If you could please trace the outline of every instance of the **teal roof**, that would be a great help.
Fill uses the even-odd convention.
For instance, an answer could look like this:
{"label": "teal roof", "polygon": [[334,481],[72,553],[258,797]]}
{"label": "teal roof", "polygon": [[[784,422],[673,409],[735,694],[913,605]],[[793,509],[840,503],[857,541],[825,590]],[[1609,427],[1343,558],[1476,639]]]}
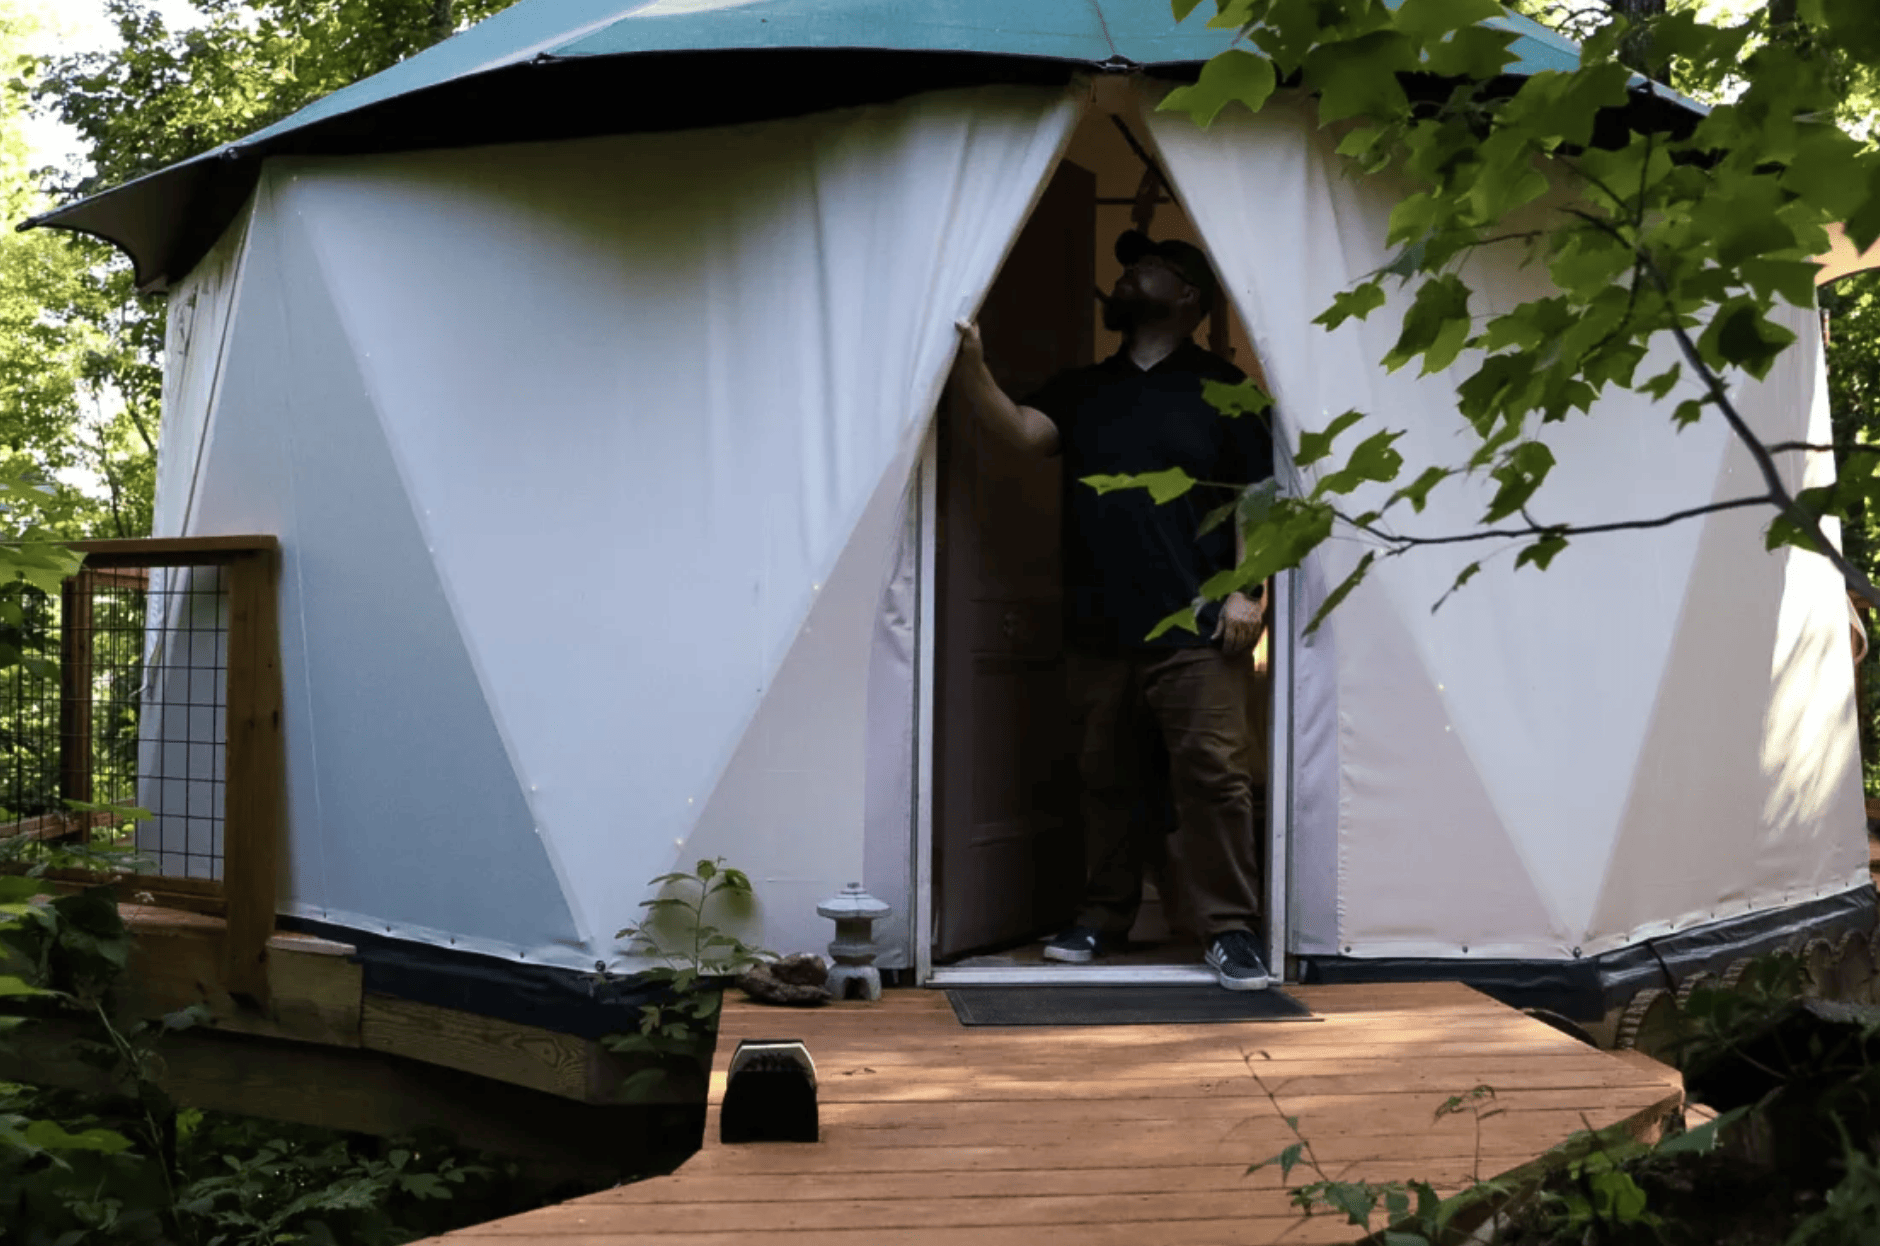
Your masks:
{"label": "teal roof", "polygon": [[[1164,0],[626,0],[521,0],[512,7],[372,77],[334,93],[243,142],[262,142],[329,117],[466,76],[528,61],[682,51],[820,48],[971,53],[1062,60],[1094,65],[1125,62],[1144,67],[1204,62],[1232,44],[1237,32],[1206,26],[1213,7],[1203,2],[1178,26]],[[1513,73],[1571,69],[1578,63],[1575,44],[1531,19],[1516,16],[1487,23],[1515,33]]]}
{"label": "teal roof", "polygon": [[[784,112],[790,95],[802,109],[840,104],[845,74],[877,79],[855,89],[855,102],[944,85],[952,73],[973,81],[1095,68],[1126,70],[1197,65],[1231,45],[1237,32],[1207,27],[1215,6],[1203,3],[1177,26],[1165,0],[520,0],[506,10],[367,79],[338,91],[246,138],[27,222],[89,232],[124,247],[136,263],[140,284],[157,284],[186,274],[238,210],[256,175],[254,157],[280,152],[385,150],[663,127],[646,117],[658,107],[675,110],[669,96],[697,82],[659,66],[699,55],[785,53],[794,61],[769,60],[771,78],[753,88],[742,64],[715,93],[734,98],[741,91]],[[1515,32],[1513,74],[1572,68],[1578,61],[1573,43],[1526,18],[1510,17],[1488,23]],[[905,57],[886,70],[866,53],[915,54],[925,76],[904,73]],[[803,71],[786,78],[786,65],[812,65]],[[816,56],[847,58],[836,67]]]}

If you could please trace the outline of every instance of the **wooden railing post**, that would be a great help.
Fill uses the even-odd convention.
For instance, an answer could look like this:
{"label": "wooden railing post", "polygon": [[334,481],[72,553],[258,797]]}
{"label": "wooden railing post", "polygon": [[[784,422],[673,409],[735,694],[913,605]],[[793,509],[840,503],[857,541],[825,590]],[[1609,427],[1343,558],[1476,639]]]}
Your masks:
{"label": "wooden railing post", "polygon": [[[93,724],[93,606],[91,577],[82,569],[62,584],[60,630],[60,677],[61,681],[58,794],[62,801],[92,802]],[[89,840],[92,819],[87,811],[76,816],[82,839]],[[57,812],[63,817],[68,812],[62,804]]]}
{"label": "wooden railing post", "polygon": [[223,880],[227,904],[227,990],[265,1008],[268,1002],[268,940],[274,934],[284,772],[278,614],[278,552],[263,549],[237,556],[228,566],[229,629],[228,636]]}

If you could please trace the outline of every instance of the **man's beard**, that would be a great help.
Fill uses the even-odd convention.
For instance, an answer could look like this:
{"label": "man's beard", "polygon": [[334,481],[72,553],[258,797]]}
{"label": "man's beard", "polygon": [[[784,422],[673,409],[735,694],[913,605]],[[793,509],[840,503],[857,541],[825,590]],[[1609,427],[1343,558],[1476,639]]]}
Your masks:
{"label": "man's beard", "polygon": [[1127,333],[1145,321],[1156,318],[1164,309],[1139,294],[1114,294],[1104,303],[1102,317],[1103,327],[1107,330]]}

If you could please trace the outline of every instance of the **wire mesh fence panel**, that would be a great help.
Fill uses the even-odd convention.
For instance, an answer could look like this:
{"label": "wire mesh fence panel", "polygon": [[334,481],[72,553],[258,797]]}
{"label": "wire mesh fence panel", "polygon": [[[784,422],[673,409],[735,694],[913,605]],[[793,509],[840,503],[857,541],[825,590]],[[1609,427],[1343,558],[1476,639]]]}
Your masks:
{"label": "wire mesh fence panel", "polygon": [[[88,568],[68,580],[57,598],[20,585],[0,593],[0,642],[14,644],[18,659],[0,680],[0,756],[6,817],[0,837],[133,841],[143,873],[174,878],[220,879],[223,865],[228,613],[224,568],[203,566],[162,568]],[[126,810],[147,810],[149,819],[135,825]]]}
{"label": "wire mesh fence panel", "polygon": [[143,638],[144,673],[138,730],[138,803],[152,814],[138,829],[137,848],[155,861],[154,874],[219,880],[223,864],[228,622],[225,570],[219,567],[178,567],[151,570]]}
{"label": "wire mesh fence panel", "polygon": [[0,709],[0,766],[4,766],[5,794],[0,796],[5,818],[0,834],[41,839],[63,835],[65,807],[61,798],[61,709],[59,606],[57,599],[19,582],[0,592],[0,659],[5,663],[0,682],[5,704]]}

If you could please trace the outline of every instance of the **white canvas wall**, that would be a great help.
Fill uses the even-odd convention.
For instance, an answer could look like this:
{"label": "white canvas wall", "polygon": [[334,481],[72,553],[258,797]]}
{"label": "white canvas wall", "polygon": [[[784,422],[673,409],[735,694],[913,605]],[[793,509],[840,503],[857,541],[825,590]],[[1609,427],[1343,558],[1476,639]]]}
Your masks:
{"label": "white canvas wall", "polygon": [[[225,698],[226,618],[219,572],[156,568],[147,573],[150,620],[145,632],[144,683],[140,700],[136,803],[153,816],[137,828],[136,845],[159,875],[218,878],[223,851],[220,790],[226,725],[214,709]],[[244,214],[168,298],[162,423],[159,433],[156,534],[186,532],[196,477],[206,441],[241,283],[247,230]]]}
{"label": "white canvas wall", "polygon": [[[831,933],[813,905],[851,880],[911,909],[913,655],[906,482],[954,345],[953,319],[975,307],[1076,122],[1081,93],[991,87],[725,131],[267,165],[247,223],[185,286],[199,293],[173,335],[173,378],[158,496],[159,534],[276,532],[283,540],[291,912],[387,933],[577,968],[620,966],[611,934],[636,915],[648,876],[721,853],[758,881],[767,944],[817,949]],[[1858,778],[1838,591],[1817,558],[1754,555],[1756,520],[1742,513],[1640,536],[1580,541],[1549,573],[1510,574],[1507,554],[1434,618],[1427,611],[1464,560],[1433,555],[1390,564],[1298,653],[1292,813],[1301,952],[1549,957],[1591,954],[1657,931],[1842,889],[1858,881]],[[1279,110],[1197,131],[1177,117],[1145,116],[1191,218],[1209,243],[1288,419],[1313,428],[1351,405],[1387,412],[1413,470],[1448,451],[1455,375],[1418,381],[1375,368],[1395,330],[1389,311],[1330,336],[1308,323],[1336,290],[1380,263],[1387,188],[1344,180],[1306,115]],[[1715,425],[1673,435],[1659,412],[1625,424],[1622,412],[1550,431],[1565,462],[1547,497],[1562,519],[1626,518],[1732,494],[1745,469]],[[1778,436],[1826,436],[1813,338],[1740,401]],[[1357,553],[1343,544],[1306,572],[1302,621]],[[1447,502],[1417,521],[1446,532],[1473,521],[1480,495]],[[1480,275],[1493,299],[1519,297],[1522,281],[1507,269]]]}
{"label": "white canvas wall", "polygon": [[953,319],[975,307],[1063,145],[1082,91],[988,88],[723,131],[337,160],[273,161],[264,170],[245,246],[244,281],[186,517],[173,479],[158,504],[173,532],[277,532],[282,538],[292,912],[403,936],[582,968],[618,959],[612,932],[637,916],[648,876],[720,852],[751,873],[765,902],[764,939],[777,947],[818,946],[831,932],[812,907],[862,871],[868,651],[910,468],[954,346]]}
{"label": "white canvas wall", "polygon": [[[1293,824],[1297,951],[1365,956],[1567,958],[1598,953],[1655,934],[1864,884],[1859,779],[1843,604],[1833,572],[1816,556],[1758,553],[1765,515],[1742,510],[1651,532],[1582,538],[1545,573],[1513,571],[1512,545],[1429,550],[1379,566],[1319,635],[1298,644]],[[1205,236],[1264,362],[1290,428],[1319,428],[1350,407],[1376,413],[1404,435],[1405,478],[1458,457],[1454,386],[1470,372],[1469,361],[1426,379],[1377,367],[1397,335],[1403,301],[1330,335],[1309,322],[1336,294],[1382,266],[1392,187],[1345,173],[1306,108],[1274,106],[1257,118],[1234,109],[1205,134],[1177,114],[1145,114],[1182,199]],[[1627,394],[1544,433],[1561,462],[1537,504],[1546,519],[1579,523],[1647,518],[1757,490],[1744,456],[1715,417],[1679,435],[1664,410]],[[1813,317],[1792,314],[1801,343],[1765,383],[1739,385],[1735,399],[1766,437],[1827,439]],[[1408,534],[1465,532],[1485,508],[1487,488],[1470,484],[1397,521]],[[1491,309],[1537,293],[1543,276],[1510,254],[1485,257],[1469,274]],[[1358,539],[1339,539],[1304,571],[1300,626],[1364,551]],[[1482,574],[1435,615],[1429,609],[1468,562],[1488,556]],[[1673,357],[1668,342],[1640,375],[1661,371]],[[1359,511],[1382,502],[1388,489],[1350,499]],[[1805,465],[1814,478],[1833,470],[1826,460]]]}

